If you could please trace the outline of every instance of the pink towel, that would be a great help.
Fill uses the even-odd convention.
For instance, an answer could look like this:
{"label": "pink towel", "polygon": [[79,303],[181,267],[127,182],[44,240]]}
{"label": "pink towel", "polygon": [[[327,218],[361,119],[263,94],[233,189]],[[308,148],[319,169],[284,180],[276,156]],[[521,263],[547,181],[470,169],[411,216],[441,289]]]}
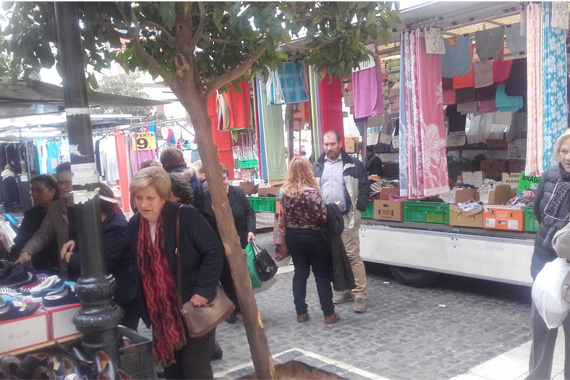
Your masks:
{"label": "pink towel", "polygon": [[484,113],[490,113],[497,112],[498,110],[495,105],[495,99],[489,99],[491,100],[480,101],[479,104],[479,113],[483,114]]}
{"label": "pink towel", "polygon": [[443,105],[449,105],[456,104],[456,95],[455,90],[451,89],[452,90],[443,90]]}
{"label": "pink towel", "polygon": [[355,119],[361,119],[384,113],[383,106],[382,78],[380,62],[376,58],[376,64],[374,68],[359,71],[352,74],[352,82],[354,90],[354,101]]}
{"label": "pink towel", "polygon": [[[509,76],[513,62],[513,60],[505,61],[501,58],[497,60],[493,61],[493,82],[502,82],[507,80]],[[501,56],[503,55],[503,50],[501,50]]]}
{"label": "pink towel", "polygon": [[330,130],[337,130],[341,136],[341,141],[344,141],[344,131],[342,107],[342,88],[340,79],[337,77],[330,83],[330,75],[326,74],[323,80],[319,84],[320,89],[321,119],[322,131],[323,135]]}

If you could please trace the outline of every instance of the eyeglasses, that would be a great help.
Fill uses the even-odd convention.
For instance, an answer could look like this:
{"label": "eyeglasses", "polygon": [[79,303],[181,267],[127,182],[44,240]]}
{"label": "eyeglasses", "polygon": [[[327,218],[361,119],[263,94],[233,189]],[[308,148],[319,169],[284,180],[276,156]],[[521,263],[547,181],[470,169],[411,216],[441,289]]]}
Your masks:
{"label": "eyeglasses", "polygon": [[72,185],[72,181],[57,181],[57,184],[60,186],[67,186]]}
{"label": "eyeglasses", "polygon": [[547,203],[545,208],[544,209],[544,213],[545,217],[551,218],[555,220],[565,222],[569,220],[570,218],[570,210],[567,216],[563,219],[555,217],[555,216],[547,214],[546,211],[548,210],[550,203],[555,196],[558,185],[558,182],[557,182],[550,198]]}

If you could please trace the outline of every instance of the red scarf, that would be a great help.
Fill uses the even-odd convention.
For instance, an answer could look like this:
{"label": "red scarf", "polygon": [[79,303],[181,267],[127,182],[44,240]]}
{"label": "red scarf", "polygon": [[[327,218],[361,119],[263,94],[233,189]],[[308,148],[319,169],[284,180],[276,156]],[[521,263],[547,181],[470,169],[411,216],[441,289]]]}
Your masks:
{"label": "red scarf", "polygon": [[167,261],[164,244],[164,236],[162,215],[156,223],[155,244],[152,243],[149,223],[145,218],[140,217],[137,252],[139,270],[148,312],[152,326],[153,338],[154,358],[165,367],[175,363],[174,356],[174,351],[182,348],[186,343],[185,330],[179,305],[178,294],[174,280]]}

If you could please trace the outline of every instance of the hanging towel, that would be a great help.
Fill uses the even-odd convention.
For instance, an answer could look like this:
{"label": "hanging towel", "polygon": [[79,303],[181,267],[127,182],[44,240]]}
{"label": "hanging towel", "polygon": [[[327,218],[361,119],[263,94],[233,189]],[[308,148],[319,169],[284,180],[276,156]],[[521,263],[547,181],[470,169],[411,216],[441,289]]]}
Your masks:
{"label": "hanging towel", "polygon": [[303,82],[302,76],[304,64],[299,62],[284,62],[281,68],[277,69],[277,73],[280,84],[280,88],[284,99],[284,103],[289,104],[304,102],[309,100],[306,89]]}
{"label": "hanging towel", "polygon": [[457,107],[457,111],[464,115],[472,113],[477,113],[478,111],[478,103],[477,101],[473,101],[471,102],[458,104]]}
{"label": "hanging towel", "polygon": [[427,54],[423,34],[416,30],[416,42],[418,89],[419,109],[420,113],[418,134],[421,144],[419,145],[423,172],[419,178],[423,183],[423,191],[419,192],[419,196],[426,197],[442,194],[449,191],[449,185],[446,148],[447,142],[443,113],[441,74],[441,55]]}
{"label": "hanging towel", "polygon": [[566,32],[564,29],[551,27],[551,19],[552,2],[545,2],[543,11],[544,23],[543,69],[544,81],[544,107],[543,111],[544,131],[544,165],[542,170],[546,170],[551,166],[556,164],[553,151],[554,145],[559,136],[563,134],[568,128],[567,106],[567,63]]}
{"label": "hanging towel", "polygon": [[342,94],[340,78],[336,78],[329,84],[330,78],[329,74],[326,74],[323,80],[319,83],[320,95],[320,108],[322,131],[321,131],[323,135],[330,130],[335,130],[339,132],[341,136],[341,141],[344,141],[344,129],[342,107]]}
{"label": "hanging towel", "polygon": [[[498,58],[500,59],[493,61],[493,80],[495,83],[502,84],[507,80],[510,74],[511,68],[514,60],[510,60],[506,61],[502,58]],[[501,50],[501,56],[503,51]]]}
{"label": "hanging towel", "polygon": [[352,80],[354,96],[354,101],[355,119],[364,119],[384,112],[383,107],[382,80],[381,66],[377,57],[376,56],[376,65],[372,68],[352,73]]}
{"label": "hanging towel", "polygon": [[255,89],[256,93],[255,104],[257,112],[257,121],[256,130],[258,135],[259,157],[259,165],[261,173],[260,178],[267,180],[267,158],[265,150],[264,128],[263,119],[263,110],[265,109],[267,98],[267,94],[264,96],[262,96],[262,88],[265,88],[265,83],[257,76]]}
{"label": "hanging towel", "polygon": [[454,88],[453,85],[453,78],[447,78],[443,77],[442,80],[442,89],[445,90],[449,90]]}
{"label": "hanging towel", "polygon": [[451,105],[446,108],[446,115],[448,118],[448,132],[458,132],[465,131],[466,125],[466,116],[459,113],[457,105]]}
{"label": "hanging towel", "polygon": [[496,107],[495,103],[495,99],[489,99],[491,100],[487,100],[481,101],[479,103],[479,113],[483,114],[486,113],[491,113],[499,111]]}
{"label": "hanging towel", "polygon": [[521,23],[506,26],[506,42],[507,46],[510,50],[514,57],[518,57],[522,55],[526,55],[526,35],[521,35]]}
{"label": "hanging towel", "polygon": [[463,88],[455,91],[456,93],[456,103],[458,104],[472,102],[476,100],[475,97],[475,91],[474,87],[470,87],[468,88]]}
{"label": "hanging towel", "polygon": [[492,124],[508,125],[512,125],[513,113],[511,112],[498,112],[492,115]]}
{"label": "hanging towel", "polygon": [[404,196],[408,196],[408,169],[409,165],[408,146],[408,129],[410,128],[408,120],[409,104],[409,62],[409,34],[406,32],[402,32],[400,46],[400,68],[401,78],[399,102],[399,153],[398,151],[399,165],[400,195]]}
{"label": "hanging towel", "polygon": [[510,96],[521,96],[526,97],[527,93],[527,58],[519,59],[512,60],[512,67],[510,71],[510,74],[505,84],[505,93]]}
{"label": "hanging towel", "polygon": [[499,58],[501,51],[503,47],[504,39],[504,27],[499,27],[480,31],[475,32],[475,42],[476,50],[477,54],[481,61],[486,62],[486,60],[495,60]]}
{"label": "hanging towel", "polygon": [[[441,55],[442,76],[446,78],[453,78],[453,75],[462,76],[471,71],[471,57],[469,47],[470,43],[468,38],[464,36],[459,36],[445,39],[445,54]],[[453,41],[457,41],[455,45],[451,46]]]}
{"label": "hanging towel", "polygon": [[285,144],[284,137],[284,127],[282,110],[282,106],[267,106],[267,93],[261,89],[261,99],[260,103],[262,106],[263,127],[264,149],[266,155],[267,171],[267,179],[270,181],[284,179],[287,173],[287,169],[284,148]]}
{"label": "hanging towel", "polygon": [[229,92],[223,94],[225,100],[227,104],[229,116],[229,121],[227,127],[229,129],[236,129],[251,128],[251,118],[250,93],[251,89],[248,81],[239,81],[240,92],[237,91],[231,83],[229,86]]}
{"label": "hanging towel", "polygon": [[450,89],[448,90],[443,90],[443,105],[449,105],[456,104],[456,90]]}
{"label": "hanging towel", "polygon": [[495,103],[500,112],[516,111],[522,107],[522,96],[514,96],[510,97],[505,94],[505,85],[498,85],[496,94]]}
{"label": "hanging towel", "polygon": [[484,62],[479,61],[474,63],[473,67],[474,71],[474,88],[480,88],[485,87],[493,84],[493,62],[488,62],[490,61]]}
{"label": "hanging towel", "polygon": [[495,84],[494,84],[489,86],[475,89],[475,99],[478,101],[494,100],[495,98],[497,85]]}
{"label": "hanging towel", "polygon": [[474,87],[474,71],[473,69],[470,71],[465,75],[460,77],[456,76],[454,76],[453,81],[453,89],[460,89],[470,87]]}

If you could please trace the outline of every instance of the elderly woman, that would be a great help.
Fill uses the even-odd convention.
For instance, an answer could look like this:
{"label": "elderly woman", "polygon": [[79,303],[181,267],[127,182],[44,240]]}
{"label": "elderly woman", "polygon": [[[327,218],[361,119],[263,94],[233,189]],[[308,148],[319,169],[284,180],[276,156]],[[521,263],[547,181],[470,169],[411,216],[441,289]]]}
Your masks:
{"label": "elderly woman", "polygon": [[[151,167],[140,170],[132,179],[129,189],[139,211],[129,221],[128,231],[130,251],[136,262],[135,266],[141,305],[141,317],[148,326],[152,325],[154,354],[156,360],[160,361],[165,368],[166,379],[213,379],[213,373],[210,362],[214,347],[214,331],[200,338],[190,338],[186,330],[180,309],[180,302],[185,303],[189,301],[197,307],[204,306],[213,299],[221,272],[224,252],[219,238],[198,210],[193,207],[168,201],[171,190],[171,181],[167,172],[161,168]],[[180,232],[178,249],[181,256],[182,290],[181,301],[177,288],[177,260],[175,254],[177,242],[177,215],[179,211]]]}
{"label": "elderly woman", "polygon": [[320,190],[309,160],[303,157],[296,157],[291,161],[285,182],[281,189],[282,195],[282,204],[286,230],[285,239],[294,264],[293,289],[294,302],[297,315],[297,322],[303,323],[309,320],[308,306],[306,300],[307,282],[311,269],[314,275],[321,308],[326,324],[336,323],[341,317],[335,312],[332,293],[331,280],[332,252],[320,231],[327,218],[326,207],[321,195]]}
{"label": "elderly woman", "polygon": [[[534,279],[547,262],[554,260],[558,256],[552,245],[554,235],[569,223],[570,211],[570,131],[566,131],[556,142],[554,148],[554,155],[559,164],[551,167],[544,173],[539,182],[534,205],[534,213],[540,225],[536,236],[531,265],[531,275]],[[527,379],[550,379],[552,367],[554,350],[558,329],[549,329],[533,303],[531,311],[531,320],[532,342],[529,365],[529,374]],[[570,363],[570,317],[566,317],[562,324],[566,338],[565,343],[565,363]],[[570,379],[570,365],[565,365],[564,379]]]}
{"label": "elderly woman", "polygon": [[[51,175],[41,175],[31,179],[31,190],[34,207],[26,211],[16,237],[10,251],[10,260],[12,261],[17,259],[21,250],[27,242],[31,239],[33,235],[40,227],[48,211],[49,206],[55,201],[59,200],[60,194],[56,181]],[[58,254],[58,248],[56,240],[52,238],[47,245],[32,257],[32,265],[35,270],[46,270],[52,272],[57,272],[59,263]]]}

